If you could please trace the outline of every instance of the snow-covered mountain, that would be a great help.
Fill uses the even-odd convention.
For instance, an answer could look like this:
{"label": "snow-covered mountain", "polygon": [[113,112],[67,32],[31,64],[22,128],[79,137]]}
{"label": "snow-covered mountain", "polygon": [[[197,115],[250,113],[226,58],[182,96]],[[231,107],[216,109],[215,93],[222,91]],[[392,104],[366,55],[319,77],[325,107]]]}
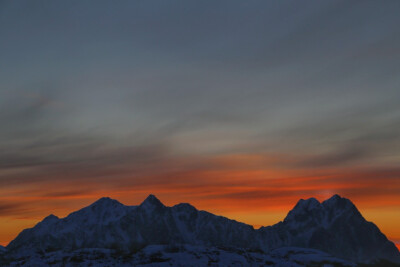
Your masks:
{"label": "snow-covered mountain", "polygon": [[30,250],[53,251],[63,249],[94,248],[116,248],[127,250],[145,246],[151,244],[185,244],[219,246],[254,247],[253,241],[255,232],[252,226],[241,223],[203,211],[199,211],[189,204],[181,204],[166,208],[155,196],[150,195],[140,206],[125,206],[117,201],[107,198],[103,198],[85,208],[71,214],[65,218],[60,219],[53,215],[47,217],[33,228],[22,231],[20,235],[7,246],[8,250]]}
{"label": "snow-covered mountain", "polygon": [[186,203],[176,205],[172,207],[166,207],[155,196],[151,195],[139,206],[126,206],[111,198],[102,198],[91,205],[73,213],[61,219],[53,215],[47,217],[33,228],[24,230],[7,247],[7,254],[11,257],[32,257],[32,253],[54,253],[61,251],[71,253],[78,250],[87,249],[112,249],[126,253],[134,253],[149,245],[179,246],[186,245],[211,248],[238,249],[271,255],[271,251],[285,247],[296,247],[317,249],[336,257],[358,262],[367,262],[380,259],[385,259],[395,262],[400,262],[400,254],[394,244],[385,237],[373,223],[365,221],[357,209],[349,200],[336,195],[321,203],[314,199],[300,200],[283,221],[275,225],[255,230],[252,226],[199,210]]}
{"label": "snow-covered mountain", "polygon": [[336,256],[358,262],[367,262],[379,259],[386,259],[395,262],[400,262],[400,254],[395,245],[383,235],[375,224],[366,221],[351,201],[338,195],[336,195],[321,203],[314,198],[299,201],[295,207],[290,211],[284,221],[272,226],[260,228],[261,240],[265,242],[263,247],[275,248],[285,246],[292,246],[314,248],[324,251]]}

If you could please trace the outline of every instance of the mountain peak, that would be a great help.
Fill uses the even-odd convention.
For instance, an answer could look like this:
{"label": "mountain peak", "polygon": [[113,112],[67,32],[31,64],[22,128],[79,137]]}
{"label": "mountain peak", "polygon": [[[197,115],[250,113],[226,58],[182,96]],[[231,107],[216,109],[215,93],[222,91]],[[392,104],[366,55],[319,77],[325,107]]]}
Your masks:
{"label": "mountain peak", "polygon": [[40,222],[39,222],[38,226],[39,225],[42,227],[47,227],[48,225],[53,223],[59,220],[60,219],[56,216],[52,214],[51,214],[46,217]]}
{"label": "mountain peak", "polygon": [[56,216],[52,214],[49,215],[42,220],[45,221],[52,221],[60,219]]}
{"label": "mountain peak", "polygon": [[331,208],[345,210],[353,207],[355,208],[354,204],[348,199],[340,196],[341,195],[335,194],[330,198],[322,202],[323,207],[326,208],[333,209]]}
{"label": "mountain peak", "polygon": [[141,203],[140,207],[149,208],[151,207],[153,208],[158,207],[165,207],[164,205],[155,195],[151,194]]}
{"label": "mountain peak", "polygon": [[94,210],[101,210],[110,209],[114,209],[118,207],[124,207],[124,205],[118,201],[109,197],[102,197],[90,205],[88,208]]}
{"label": "mountain peak", "polygon": [[327,199],[324,201],[322,202],[329,203],[334,203],[344,200],[348,200],[344,198],[337,194],[336,194],[334,195],[328,199]]}
{"label": "mountain peak", "polygon": [[302,202],[307,204],[307,206],[312,208],[313,207],[319,206],[320,203],[316,198],[312,197],[310,198],[309,198],[305,200],[302,199],[298,202]]}
{"label": "mountain peak", "polygon": [[310,213],[321,208],[321,203],[315,198],[311,198],[304,200],[305,199],[300,199],[295,206],[288,214],[284,220],[285,222],[292,221],[304,220],[308,218],[309,218]]}
{"label": "mountain peak", "polygon": [[300,199],[294,208],[294,210],[296,209],[307,210],[311,210],[320,207],[321,203],[315,198],[311,197],[313,198],[305,199],[307,200],[301,199]]}
{"label": "mountain peak", "polygon": [[92,204],[92,206],[94,205],[98,206],[99,205],[103,206],[103,205],[120,204],[121,204],[120,202],[116,200],[109,197],[103,197],[99,199]]}
{"label": "mountain peak", "polygon": [[46,217],[44,218],[47,219],[51,219],[51,220],[55,219],[59,219],[56,215],[52,214],[51,214]]}
{"label": "mountain peak", "polygon": [[342,199],[342,198],[339,194],[335,194],[330,198],[328,200],[330,199],[335,200]]}

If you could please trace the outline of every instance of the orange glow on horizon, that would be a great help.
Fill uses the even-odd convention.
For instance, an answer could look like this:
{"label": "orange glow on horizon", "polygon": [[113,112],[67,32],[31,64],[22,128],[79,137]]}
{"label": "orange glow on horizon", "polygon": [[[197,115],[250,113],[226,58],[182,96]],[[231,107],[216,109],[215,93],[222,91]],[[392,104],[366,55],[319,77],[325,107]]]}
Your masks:
{"label": "orange glow on horizon", "polygon": [[[273,198],[256,198],[247,200],[231,198],[214,198],[208,199],[214,195],[211,193],[193,195],[189,198],[182,200],[169,190],[160,190],[160,192],[155,194],[165,205],[172,206],[180,202],[188,202],[195,206],[198,210],[204,210],[252,225],[257,228],[274,224],[282,220],[299,199],[297,195],[282,197],[276,196]],[[0,244],[4,246],[8,244],[23,229],[32,227],[48,215],[52,213],[62,218],[72,212],[88,205],[89,205],[105,194],[94,195],[90,195],[55,197],[36,197],[28,196],[24,198],[28,201],[36,200],[48,202],[51,198],[53,206],[48,207],[52,212],[44,212],[40,215],[30,216],[0,217],[0,224],[4,230],[0,234]],[[374,222],[389,239],[398,240],[394,237],[400,236],[400,230],[397,226],[400,218],[400,216],[394,216],[396,207],[392,208],[370,208],[364,206],[369,202],[361,201],[356,201],[356,205],[367,220]],[[137,191],[131,190],[125,191],[117,191],[108,195],[127,205],[139,205],[149,193],[139,190]],[[233,188],[231,192],[242,192],[237,188]],[[386,199],[381,202],[384,206],[389,203]],[[317,197],[321,202],[326,198]],[[70,202],[68,206],[64,206],[65,202]],[[16,200],[13,198],[7,198],[10,200]],[[399,248],[400,243],[395,244]],[[132,195],[137,196],[132,199]]]}
{"label": "orange glow on horizon", "polygon": [[259,227],[274,224],[282,220],[299,199],[314,197],[322,201],[337,193],[352,200],[367,220],[376,223],[383,233],[394,240],[400,236],[400,229],[396,226],[400,224],[400,200],[398,192],[400,192],[400,170],[326,170],[303,169],[275,167],[267,164],[288,160],[284,157],[264,157],[249,155],[228,155],[208,159],[183,170],[164,173],[152,173],[139,177],[125,174],[115,175],[114,179],[96,181],[83,177],[79,181],[79,190],[76,185],[77,179],[70,180],[63,177],[59,179],[45,179],[29,184],[16,184],[0,190],[0,199],[3,209],[0,219],[0,244],[6,244],[25,228],[32,226],[51,213],[63,218],[71,212],[87,206],[101,197],[108,196],[128,205],[138,205],[150,194],[155,194],[164,204],[171,206],[181,202],[190,203],[198,209],[207,211]]}

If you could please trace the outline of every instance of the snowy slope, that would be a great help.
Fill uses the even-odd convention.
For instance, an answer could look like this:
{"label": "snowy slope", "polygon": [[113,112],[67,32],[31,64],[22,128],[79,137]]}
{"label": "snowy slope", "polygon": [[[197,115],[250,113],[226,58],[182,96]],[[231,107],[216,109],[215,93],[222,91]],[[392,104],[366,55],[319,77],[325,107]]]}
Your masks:
{"label": "snowy slope", "polygon": [[18,237],[7,246],[10,250],[14,250],[20,247],[24,250],[32,249],[37,250],[49,251],[61,249],[72,249],[88,247],[107,247],[112,243],[126,244],[126,232],[122,231],[119,223],[123,217],[137,207],[128,207],[115,200],[108,198],[102,198],[91,205],[76,212],[72,213],[65,218],[60,219],[53,215],[47,217],[33,228],[23,230]]}
{"label": "snowy slope", "polygon": [[272,251],[269,254],[241,249],[225,249],[212,247],[185,245],[178,246],[158,245],[151,245],[135,253],[122,253],[114,250],[98,249],[88,249],[78,250],[71,252],[50,252],[42,255],[34,254],[5,263],[1,266],[16,266],[20,267],[37,266],[88,266],[104,267],[117,266],[225,266],[279,266],[284,267],[317,266],[333,266],[352,267],[356,264],[336,258],[317,250],[294,248],[283,248]]}
{"label": "snowy slope", "polygon": [[199,211],[189,204],[179,204],[172,207],[166,207],[155,196],[151,195],[139,206],[127,206],[109,198],[102,198],[89,206],[60,219],[53,215],[47,217],[33,228],[22,231],[19,236],[7,246],[7,255],[14,257],[29,257],[35,253],[50,253],[59,251],[70,252],[82,249],[113,249],[128,254],[141,249],[149,245],[168,245],[177,246],[182,244],[204,247],[237,248],[255,251],[270,252],[275,249],[286,247],[293,247],[314,248],[328,253],[336,257],[350,260],[356,262],[365,262],[382,258],[400,262],[400,255],[392,242],[388,241],[375,225],[366,221],[350,201],[336,195],[321,203],[314,199],[300,200],[294,208],[288,214],[284,221],[269,227],[263,227],[258,230],[248,225],[203,211]]}

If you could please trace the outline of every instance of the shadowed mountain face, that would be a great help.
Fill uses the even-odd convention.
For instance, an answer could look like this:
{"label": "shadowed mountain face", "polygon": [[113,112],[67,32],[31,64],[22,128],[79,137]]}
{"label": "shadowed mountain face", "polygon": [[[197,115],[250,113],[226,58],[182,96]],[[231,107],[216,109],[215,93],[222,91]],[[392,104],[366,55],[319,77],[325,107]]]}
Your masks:
{"label": "shadowed mountain face", "polygon": [[255,230],[252,226],[232,220],[203,211],[199,211],[189,204],[179,204],[172,207],[165,207],[155,196],[151,195],[139,206],[127,206],[109,198],[102,198],[91,205],[71,214],[65,218],[60,219],[53,215],[47,217],[33,228],[24,230],[7,247],[8,253],[29,253],[36,251],[76,250],[82,248],[116,248],[127,251],[150,245],[170,245],[185,244],[210,247],[231,247],[267,251],[283,247],[295,247],[312,248],[324,251],[334,256],[358,262],[366,262],[379,259],[385,259],[395,262],[400,262],[400,254],[396,247],[379,230],[374,224],[366,221],[350,201],[337,195],[321,203],[317,199],[300,200],[283,221],[275,225]]}
{"label": "shadowed mountain face", "polygon": [[313,198],[306,200],[300,200],[297,204],[288,214],[284,221],[272,226],[259,228],[259,232],[262,237],[261,240],[266,241],[265,247],[273,248],[287,246],[292,246],[314,248],[327,252],[340,257],[358,262],[363,262],[378,259],[388,259],[393,261],[400,262],[400,253],[392,242],[388,240],[384,234],[380,232],[377,226],[372,223],[365,220],[355,206],[350,200],[336,195],[321,203]]}

